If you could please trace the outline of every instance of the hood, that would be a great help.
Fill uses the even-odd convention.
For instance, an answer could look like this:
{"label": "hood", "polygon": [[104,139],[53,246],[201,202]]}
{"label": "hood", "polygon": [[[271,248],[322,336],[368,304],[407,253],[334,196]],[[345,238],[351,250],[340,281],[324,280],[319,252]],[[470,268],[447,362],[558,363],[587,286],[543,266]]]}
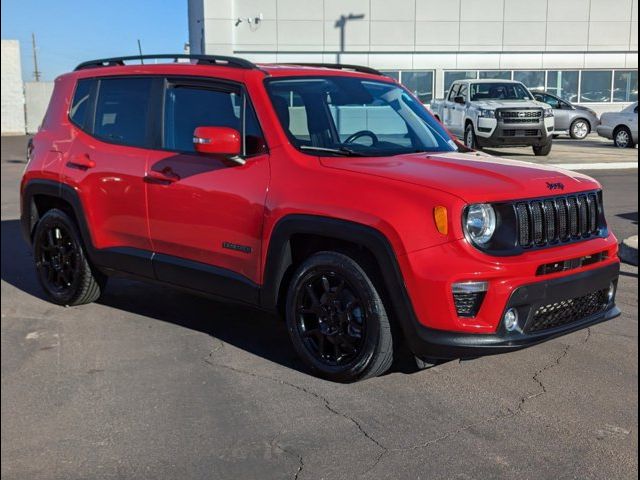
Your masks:
{"label": "hood", "polygon": [[443,191],[454,195],[469,203],[502,201],[558,195],[601,188],[598,182],[585,175],[558,168],[489,156],[484,154],[451,152],[452,153],[398,155],[391,157],[320,157],[321,163],[327,167],[397,180]]}
{"label": "hood", "polygon": [[512,100],[514,101],[500,100],[479,100],[471,102],[476,106],[480,108],[490,109],[507,108],[513,109],[524,108],[551,108],[547,104],[533,100],[527,101],[524,100],[520,101]]}
{"label": "hood", "polygon": [[595,116],[597,116],[597,114],[595,111],[588,107],[580,105],[573,105],[573,107],[577,110],[589,112],[591,114]]}

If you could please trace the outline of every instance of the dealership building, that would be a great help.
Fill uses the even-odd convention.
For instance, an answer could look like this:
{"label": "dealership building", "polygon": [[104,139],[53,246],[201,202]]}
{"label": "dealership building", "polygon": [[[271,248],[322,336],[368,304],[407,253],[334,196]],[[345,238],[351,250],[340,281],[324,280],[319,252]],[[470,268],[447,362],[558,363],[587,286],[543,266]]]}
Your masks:
{"label": "dealership building", "polygon": [[638,0],[189,0],[189,36],[191,52],[241,56],[255,62],[310,62],[356,64],[376,68],[399,80],[418,95],[423,102],[442,97],[453,81],[464,78],[516,79],[533,89],[545,89],[575,103],[584,103],[599,111],[620,110],[623,105],[638,100]]}

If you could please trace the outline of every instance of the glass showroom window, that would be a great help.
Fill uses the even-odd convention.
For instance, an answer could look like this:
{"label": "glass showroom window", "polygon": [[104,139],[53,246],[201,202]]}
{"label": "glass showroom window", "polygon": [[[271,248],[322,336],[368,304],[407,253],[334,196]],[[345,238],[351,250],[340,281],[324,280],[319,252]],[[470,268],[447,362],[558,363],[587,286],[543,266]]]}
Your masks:
{"label": "glass showroom window", "polygon": [[543,90],[545,87],[545,71],[514,71],[514,80],[522,82],[526,86],[530,89],[535,90]]}
{"label": "glass showroom window", "polygon": [[444,76],[444,88],[445,92],[448,92],[452,83],[459,80],[472,79],[477,79],[477,71],[445,71]]}
{"label": "glass showroom window", "polygon": [[580,102],[611,102],[611,93],[612,71],[590,71],[586,70],[582,72]]}
{"label": "glass showroom window", "polygon": [[432,71],[401,71],[401,83],[411,91],[412,91],[417,98],[423,103],[427,103],[431,101],[433,97],[433,81],[434,75]]}
{"label": "glass showroom window", "polygon": [[479,79],[487,79],[508,80],[512,79],[512,71],[496,70],[494,71],[479,71]]}
{"label": "glass showroom window", "polygon": [[614,102],[634,102],[638,100],[638,71],[614,71],[614,85],[613,98]]}
{"label": "glass showroom window", "polygon": [[391,78],[395,79],[396,81],[400,81],[400,72],[396,70],[397,71],[381,71],[382,74]]}
{"label": "glass showroom window", "polygon": [[563,99],[570,102],[578,102],[579,71],[548,71],[547,78],[547,91],[558,96]]}

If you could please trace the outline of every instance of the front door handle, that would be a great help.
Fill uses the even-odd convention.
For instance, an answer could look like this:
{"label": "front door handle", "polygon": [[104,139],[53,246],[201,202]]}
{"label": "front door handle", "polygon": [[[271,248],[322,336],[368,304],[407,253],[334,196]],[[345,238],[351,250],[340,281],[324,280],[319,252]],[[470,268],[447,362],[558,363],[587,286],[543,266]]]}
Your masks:
{"label": "front door handle", "polygon": [[166,168],[159,172],[151,170],[146,173],[144,179],[147,183],[151,183],[170,184],[176,182],[181,178],[170,169]]}
{"label": "front door handle", "polygon": [[85,153],[86,154],[78,154],[73,156],[70,161],[67,162],[67,166],[83,169],[87,169],[94,168],[96,165],[95,161],[92,160],[89,155]]}

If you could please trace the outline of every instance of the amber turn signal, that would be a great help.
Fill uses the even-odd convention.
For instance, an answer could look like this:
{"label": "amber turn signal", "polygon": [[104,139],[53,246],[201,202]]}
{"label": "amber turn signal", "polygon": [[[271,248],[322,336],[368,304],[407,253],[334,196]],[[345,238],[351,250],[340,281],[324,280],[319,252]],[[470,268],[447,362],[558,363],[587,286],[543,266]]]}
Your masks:
{"label": "amber turn signal", "polygon": [[434,218],[437,229],[441,234],[446,235],[448,234],[448,212],[445,206],[436,206],[434,209]]}

